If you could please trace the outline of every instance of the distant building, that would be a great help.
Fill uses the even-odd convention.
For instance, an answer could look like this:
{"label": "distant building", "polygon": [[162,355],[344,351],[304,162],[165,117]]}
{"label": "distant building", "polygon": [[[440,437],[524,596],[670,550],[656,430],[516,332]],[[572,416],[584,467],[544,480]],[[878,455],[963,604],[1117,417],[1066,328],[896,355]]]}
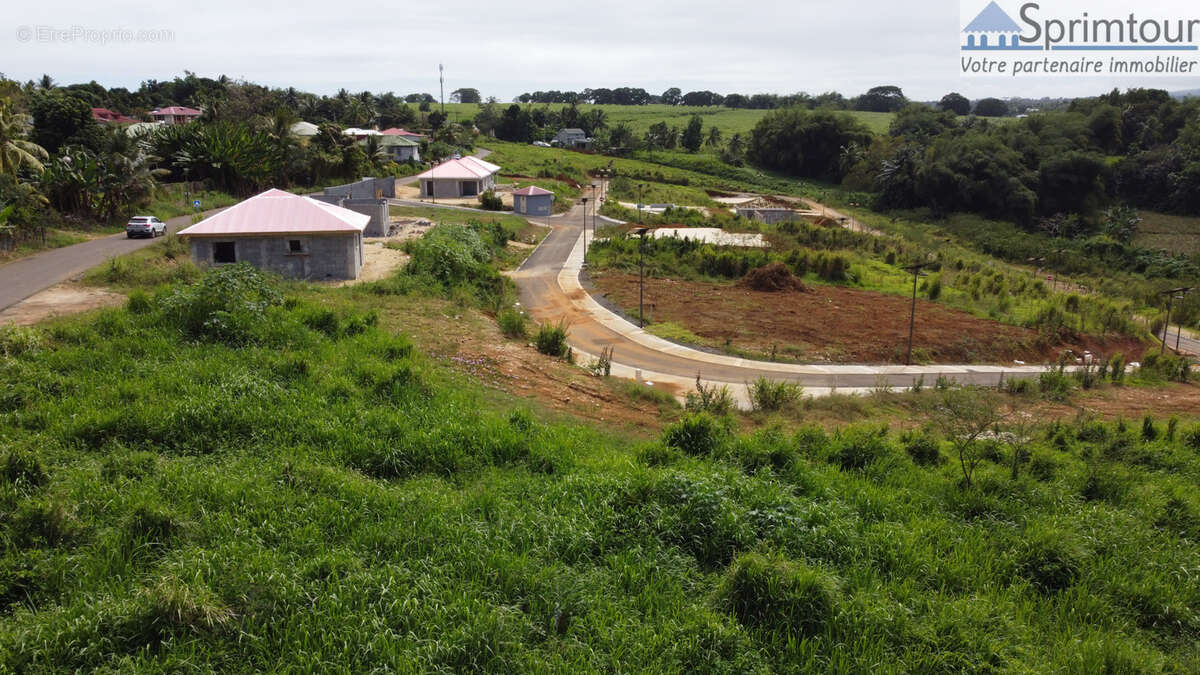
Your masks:
{"label": "distant building", "polygon": [[298,137],[311,137],[316,135],[319,133],[319,129],[318,125],[305,121],[300,121],[291,125],[290,130],[291,134]]}
{"label": "distant building", "polygon": [[554,144],[563,147],[577,149],[586,149],[591,147],[592,141],[583,130],[576,128],[563,128],[555,135]]}
{"label": "distant building", "polygon": [[102,123],[129,124],[133,124],[139,121],[124,115],[105,108],[91,108],[93,118],[98,122]]}
{"label": "distant building", "polygon": [[513,191],[513,209],[515,213],[533,216],[551,216],[555,196],[553,192],[536,186],[530,186]]}
{"label": "distant building", "polygon": [[372,216],[273,188],[178,232],[189,243],[192,257],[197,264],[218,265],[245,262],[260,268],[270,270],[292,279],[358,279],[363,261],[363,231]]}
{"label": "distant building", "polygon": [[163,122],[167,124],[184,124],[196,120],[202,115],[202,111],[192,108],[180,106],[169,106],[162,108],[156,109],[150,112],[150,116],[156,121]]}
{"label": "distant building", "polygon": [[386,135],[380,137],[380,145],[388,154],[391,159],[396,162],[420,161],[419,147],[419,143],[406,136],[394,135]]}
{"label": "distant building", "polygon": [[361,140],[369,136],[378,136],[382,134],[378,130],[352,127],[350,127],[343,130],[343,135],[352,136],[357,140]]}
{"label": "distant building", "polygon": [[392,127],[379,132],[383,135],[388,136],[402,136],[418,143],[427,140],[426,136],[422,134],[406,130],[402,128],[396,128]]}
{"label": "distant building", "polygon": [[500,167],[472,156],[448,161],[438,165],[418,176],[422,197],[451,198],[474,197],[488,190],[494,189]]}

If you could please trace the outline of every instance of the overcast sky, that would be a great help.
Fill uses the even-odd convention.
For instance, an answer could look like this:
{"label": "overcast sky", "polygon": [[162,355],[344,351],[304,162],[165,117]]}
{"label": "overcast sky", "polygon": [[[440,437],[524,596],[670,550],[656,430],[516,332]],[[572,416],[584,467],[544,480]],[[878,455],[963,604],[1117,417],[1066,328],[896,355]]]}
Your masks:
{"label": "overcast sky", "polygon": [[[850,97],[878,84],[899,84],[910,98],[929,101],[953,90],[974,98],[985,96],[1090,96],[1118,86],[1152,86],[1175,90],[1200,88],[1200,77],[1160,77],[1118,81],[1107,77],[1022,79],[965,77],[960,74],[958,42],[961,28],[959,1],[833,0],[710,2],[699,0],[610,1],[589,3],[540,0],[509,2],[347,2],[216,0],[168,3],[18,1],[6,6],[6,34],[0,36],[0,73],[22,81],[48,73],[62,84],[95,80],[104,85],[134,88],[145,79],[170,79],[188,70],[210,78],[223,74],[264,84],[330,94],[339,89],[438,93],[437,66],[446,66],[446,94],[458,87],[474,87],[503,101],[530,90],[636,86],[657,94],[671,86],[728,93],[840,91]],[[77,29],[170,30],[173,39],[163,42],[97,42],[97,36],[47,39],[46,28]],[[1127,7],[1135,0],[1070,0],[1077,5]],[[1155,0],[1168,9],[1197,14],[1194,2]],[[982,7],[987,0],[962,0],[966,8]]]}

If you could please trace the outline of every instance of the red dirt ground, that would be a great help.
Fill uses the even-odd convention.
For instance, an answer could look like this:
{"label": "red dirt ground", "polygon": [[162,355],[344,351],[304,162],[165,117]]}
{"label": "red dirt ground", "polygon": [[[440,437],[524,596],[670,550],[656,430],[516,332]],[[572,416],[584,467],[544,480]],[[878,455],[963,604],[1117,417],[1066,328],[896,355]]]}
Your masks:
{"label": "red dirt ground", "polygon": [[[811,286],[808,292],[760,292],[732,285],[647,278],[645,289],[647,318],[655,322],[674,322],[703,339],[705,344],[748,354],[769,355],[775,348],[779,358],[807,362],[857,363],[902,363],[905,357],[911,300],[903,297],[834,286]],[[1033,364],[1055,361],[1067,347],[1078,353],[1140,355],[1146,346],[1134,339],[1083,336],[1058,345],[1042,345],[1035,331],[981,318],[918,298],[914,346],[914,361],[933,363],[1011,363],[1015,358]],[[620,308],[638,307],[638,276],[596,271],[591,279],[597,290]]]}

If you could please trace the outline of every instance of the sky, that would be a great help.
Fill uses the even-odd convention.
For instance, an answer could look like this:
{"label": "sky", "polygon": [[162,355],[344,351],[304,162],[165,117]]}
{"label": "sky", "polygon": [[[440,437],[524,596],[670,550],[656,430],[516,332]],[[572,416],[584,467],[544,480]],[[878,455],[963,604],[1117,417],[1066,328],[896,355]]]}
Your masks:
{"label": "sky", "polygon": [[[8,5],[0,39],[0,72],[21,82],[48,74],[61,84],[91,81],[134,89],[145,79],[170,79],[188,70],[207,77],[224,76],[329,95],[342,88],[352,91],[438,92],[438,63],[445,64],[446,93],[467,86],[505,102],[526,91],[631,86],[658,93],[670,87],[744,93],[840,92],[850,97],[882,83],[898,85],[913,100],[935,100],[952,90],[970,97],[1091,96],[1117,87],[1150,86],[1174,91],[1200,88],[1200,75],[1114,79],[1108,76],[1027,78],[962,76],[960,64],[960,30],[988,0],[793,0],[789,2],[674,0],[569,3],[560,1],[351,3],[211,0],[171,3],[110,1],[105,3],[46,0]],[[1167,0],[1040,0],[1043,6],[1058,4],[1068,13],[1126,14],[1134,4],[1140,13],[1152,3],[1160,14],[1200,13],[1195,2]],[[1001,0],[1003,6],[1016,8],[1021,0]]]}

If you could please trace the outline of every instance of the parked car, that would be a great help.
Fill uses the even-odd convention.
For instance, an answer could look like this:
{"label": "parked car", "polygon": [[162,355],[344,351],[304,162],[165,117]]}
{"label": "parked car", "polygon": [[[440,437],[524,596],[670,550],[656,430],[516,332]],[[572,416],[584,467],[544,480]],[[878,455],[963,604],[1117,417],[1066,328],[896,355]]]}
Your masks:
{"label": "parked car", "polygon": [[126,226],[126,230],[127,238],[132,238],[136,236],[141,236],[156,237],[165,234],[166,224],[157,218],[152,216],[137,216],[130,219]]}
{"label": "parked car", "polygon": [[544,141],[535,141],[530,144],[537,147],[549,148],[552,147],[551,144]]}

